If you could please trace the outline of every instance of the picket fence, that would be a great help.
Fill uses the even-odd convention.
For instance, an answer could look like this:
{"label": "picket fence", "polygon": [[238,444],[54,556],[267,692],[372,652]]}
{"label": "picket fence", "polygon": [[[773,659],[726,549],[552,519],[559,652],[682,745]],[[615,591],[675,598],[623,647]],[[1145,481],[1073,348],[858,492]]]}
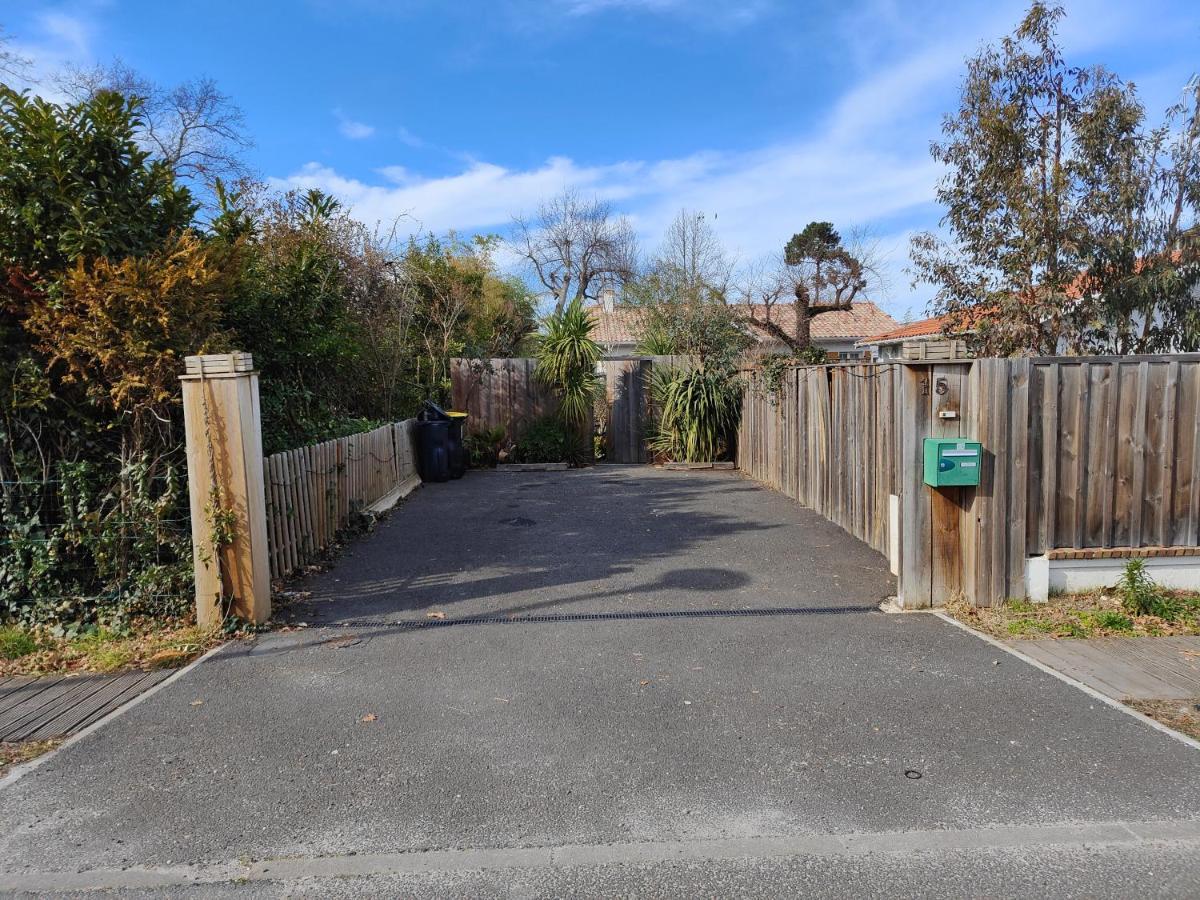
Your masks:
{"label": "picket fence", "polygon": [[356,515],[382,505],[419,482],[414,445],[415,421],[410,419],[356,434],[282,452],[263,458],[270,570],[272,579],[283,578],[315,559],[333,543],[338,532],[349,526]]}

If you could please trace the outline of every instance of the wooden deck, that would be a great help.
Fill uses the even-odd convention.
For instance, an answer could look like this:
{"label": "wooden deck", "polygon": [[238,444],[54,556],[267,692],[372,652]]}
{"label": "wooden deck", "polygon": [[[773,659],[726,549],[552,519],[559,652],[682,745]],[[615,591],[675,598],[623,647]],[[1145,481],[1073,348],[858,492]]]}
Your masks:
{"label": "wooden deck", "polygon": [[116,675],[89,675],[37,678],[0,678],[0,741],[11,742],[66,737],[79,731],[128,702],[171,675],[174,669],[145,672],[139,671]]}
{"label": "wooden deck", "polygon": [[1060,639],[1010,641],[1010,645],[1034,659],[1071,677],[1114,699],[1187,699],[1200,697],[1200,637],[1176,637]]}

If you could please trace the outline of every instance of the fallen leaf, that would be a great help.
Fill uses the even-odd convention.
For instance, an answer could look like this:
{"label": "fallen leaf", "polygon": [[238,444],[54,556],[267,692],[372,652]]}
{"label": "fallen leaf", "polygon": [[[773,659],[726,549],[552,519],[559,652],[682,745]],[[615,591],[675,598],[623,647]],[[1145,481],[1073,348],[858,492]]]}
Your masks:
{"label": "fallen leaf", "polygon": [[198,706],[203,705],[204,701],[199,699],[191,702],[190,706]]}
{"label": "fallen leaf", "polygon": [[646,686],[650,684],[651,683],[647,680],[643,680],[639,682],[641,686]]}
{"label": "fallen leaf", "polygon": [[439,611],[431,611],[426,614],[426,618],[441,619],[445,619],[447,615],[443,612]]}
{"label": "fallen leaf", "polygon": [[379,718],[375,713],[370,713],[363,716],[360,721],[364,723],[374,722]]}

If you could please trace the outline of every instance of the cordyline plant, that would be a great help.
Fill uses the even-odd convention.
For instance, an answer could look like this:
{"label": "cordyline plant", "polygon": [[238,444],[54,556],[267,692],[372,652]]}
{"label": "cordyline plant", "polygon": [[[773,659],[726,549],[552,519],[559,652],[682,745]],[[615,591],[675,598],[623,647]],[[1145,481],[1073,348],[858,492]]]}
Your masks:
{"label": "cordyline plant", "polygon": [[659,413],[656,431],[650,442],[651,448],[677,462],[712,462],[728,451],[739,420],[741,393],[740,383],[726,371],[699,368],[663,368],[652,370],[652,389]]}
{"label": "cordyline plant", "polygon": [[575,300],[559,313],[550,314],[544,321],[545,332],[538,341],[536,353],[537,364],[535,374],[540,381],[556,392],[559,398],[559,415],[565,425],[581,431],[589,421],[598,386],[595,369],[602,355],[601,347],[590,336],[596,324],[579,300]]}

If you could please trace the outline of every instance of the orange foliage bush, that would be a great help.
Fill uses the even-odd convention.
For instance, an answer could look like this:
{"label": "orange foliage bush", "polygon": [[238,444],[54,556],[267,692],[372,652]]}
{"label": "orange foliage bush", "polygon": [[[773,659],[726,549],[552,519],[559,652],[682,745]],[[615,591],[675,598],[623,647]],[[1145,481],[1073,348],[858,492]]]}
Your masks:
{"label": "orange foliage bush", "polygon": [[140,258],[128,258],[115,262],[104,259],[76,263],[64,276],[53,296],[33,309],[24,326],[52,365],[65,366],[64,381],[84,384],[93,402],[132,418],[135,443],[149,417],[161,422],[169,419],[170,407],[179,397],[178,379],[184,355],[218,349],[223,340],[218,327],[226,277],[219,266],[211,265],[206,247],[193,233],[185,232],[172,239],[159,251]]}

